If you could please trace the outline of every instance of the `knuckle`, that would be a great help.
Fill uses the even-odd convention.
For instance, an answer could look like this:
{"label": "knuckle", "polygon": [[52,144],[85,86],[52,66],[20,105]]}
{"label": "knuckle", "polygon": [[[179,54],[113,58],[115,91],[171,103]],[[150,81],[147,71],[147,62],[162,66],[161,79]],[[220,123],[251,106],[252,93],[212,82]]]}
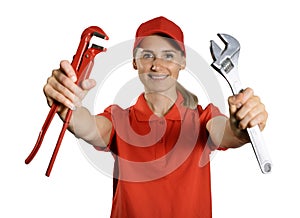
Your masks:
{"label": "knuckle", "polygon": [[266,110],[265,112],[265,118],[267,119],[269,116],[268,112]]}
{"label": "knuckle", "polygon": [[242,120],[243,119],[243,115],[242,117],[241,113],[237,113],[236,116],[237,121],[238,120]]}
{"label": "knuckle", "polygon": [[47,84],[43,87],[43,91],[46,96],[50,96],[52,88],[49,84]]}
{"label": "knuckle", "polygon": [[52,71],[52,76],[55,76],[57,70],[55,69],[53,70]]}
{"label": "knuckle", "polygon": [[239,128],[243,130],[244,128],[245,130],[246,126],[245,122],[241,121],[239,124]]}
{"label": "knuckle", "polygon": [[254,111],[249,111],[247,117],[248,115],[250,119],[255,117],[256,116],[256,112]]}
{"label": "knuckle", "polygon": [[261,102],[260,106],[262,110],[263,111],[267,114],[268,114],[266,110],[266,108],[264,104],[262,103]]}
{"label": "knuckle", "polygon": [[67,66],[65,65],[68,65],[70,63],[66,60],[61,60],[60,63],[60,68],[63,69]]}
{"label": "knuckle", "polygon": [[254,92],[252,88],[248,87],[249,88],[246,88],[247,93],[250,93],[248,94],[253,95]]}
{"label": "knuckle", "polygon": [[68,84],[68,80],[69,80],[66,76],[62,76],[61,79],[61,83],[65,86],[69,85]]}
{"label": "knuckle", "polygon": [[63,93],[65,88],[63,87],[65,86],[60,85],[62,84],[56,83],[54,87],[58,92]]}
{"label": "knuckle", "polygon": [[257,103],[256,104],[256,100],[252,98],[253,99],[250,99],[243,105],[245,109],[250,110],[255,107]]}
{"label": "knuckle", "polygon": [[54,95],[54,99],[61,103],[63,103],[65,100],[65,98],[63,97],[64,96],[58,93],[55,93]]}
{"label": "knuckle", "polygon": [[257,125],[258,123],[256,119],[252,119],[251,121],[250,119],[249,126],[249,127],[253,127]]}
{"label": "knuckle", "polygon": [[49,84],[51,80],[52,77],[48,77],[46,81],[47,84]]}
{"label": "knuckle", "polygon": [[60,67],[64,72],[66,75],[72,75],[73,73],[73,69],[70,63],[68,62],[70,61],[64,60],[62,62],[61,60]]}
{"label": "knuckle", "polygon": [[46,95],[48,88],[48,84],[46,84],[45,86],[44,84],[43,91]]}
{"label": "knuckle", "polygon": [[60,71],[59,69],[55,69],[53,70],[52,71],[52,77],[57,77],[59,75]]}

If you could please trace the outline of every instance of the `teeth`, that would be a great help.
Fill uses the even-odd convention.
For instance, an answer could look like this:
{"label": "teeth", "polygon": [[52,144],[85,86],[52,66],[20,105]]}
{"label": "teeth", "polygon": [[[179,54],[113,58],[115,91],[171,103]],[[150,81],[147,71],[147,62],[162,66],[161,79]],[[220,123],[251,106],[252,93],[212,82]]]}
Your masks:
{"label": "teeth", "polygon": [[149,75],[149,77],[155,80],[161,80],[166,78],[168,76],[166,75]]}

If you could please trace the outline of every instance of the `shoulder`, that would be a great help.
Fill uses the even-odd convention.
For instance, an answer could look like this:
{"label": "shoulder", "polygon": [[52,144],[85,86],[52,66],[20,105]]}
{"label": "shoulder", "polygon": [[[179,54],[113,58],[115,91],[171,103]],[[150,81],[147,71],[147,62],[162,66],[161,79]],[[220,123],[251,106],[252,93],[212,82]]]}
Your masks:
{"label": "shoulder", "polygon": [[197,106],[198,111],[200,120],[208,122],[211,119],[218,116],[225,116],[219,109],[218,107],[211,103],[204,108],[200,105]]}

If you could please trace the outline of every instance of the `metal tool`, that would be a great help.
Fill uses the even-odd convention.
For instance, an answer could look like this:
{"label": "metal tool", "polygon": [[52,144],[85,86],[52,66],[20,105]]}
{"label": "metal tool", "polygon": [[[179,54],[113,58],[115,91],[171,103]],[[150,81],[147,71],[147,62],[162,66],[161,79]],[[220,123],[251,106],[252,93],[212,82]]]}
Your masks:
{"label": "metal tool", "polygon": [[[240,93],[243,89],[243,87],[239,77],[238,70],[238,60],[240,49],[240,45],[238,41],[233,37],[229,35],[225,34],[218,34],[218,37],[225,43],[225,47],[223,51],[212,39],[211,42],[210,48],[213,61],[214,62],[210,65],[225,78],[229,85],[234,95]],[[272,163],[268,154],[264,140],[261,132],[258,125],[247,129],[251,142],[254,151],[259,164],[260,168],[263,173],[270,173],[272,169]]]}
{"label": "metal tool", "polygon": [[[104,31],[100,28],[96,26],[90,26],[83,31],[79,45],[76,53],[73,58],[73,60],[71,64],[76,73],[77,79],[76,84],[80,85],[83,80],[88,78],[92,69],[94,61],[94,57],[101,52],[106,51],[106,49],[101,46],[94,44],[90,45],[90,42],[93,36],[98,37],[103,39],[108,40],[108,37]],[[55,102],[52,106],[44,123],[40,132],[36,143],[33,149],[25,161],[26,165],[30,163],[37,153],[41,145],[47,130],[53,118],[57,111],[59,103]],[[56,146],[54,150],[45,175],[49,177],[54,163],[63,138],[66,130],[68,127],[70,119],[73,111],[69,109],[66,116],[62,129],[58,138]]]}

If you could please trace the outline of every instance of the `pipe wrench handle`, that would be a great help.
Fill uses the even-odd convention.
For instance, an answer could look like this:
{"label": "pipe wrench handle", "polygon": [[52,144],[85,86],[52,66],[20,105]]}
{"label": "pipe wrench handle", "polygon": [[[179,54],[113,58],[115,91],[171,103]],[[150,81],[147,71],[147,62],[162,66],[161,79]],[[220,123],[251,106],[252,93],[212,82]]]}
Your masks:
{"label": "pipe wrench handle", "polygon": [[263,136],[260,130],[258,125],[255,126],[250,128],[247,128],[247,131],[249,135],[253,149],[255,154],[261,170],[263,174],[270,173],[272,169],[272,163],[267,150]]}

